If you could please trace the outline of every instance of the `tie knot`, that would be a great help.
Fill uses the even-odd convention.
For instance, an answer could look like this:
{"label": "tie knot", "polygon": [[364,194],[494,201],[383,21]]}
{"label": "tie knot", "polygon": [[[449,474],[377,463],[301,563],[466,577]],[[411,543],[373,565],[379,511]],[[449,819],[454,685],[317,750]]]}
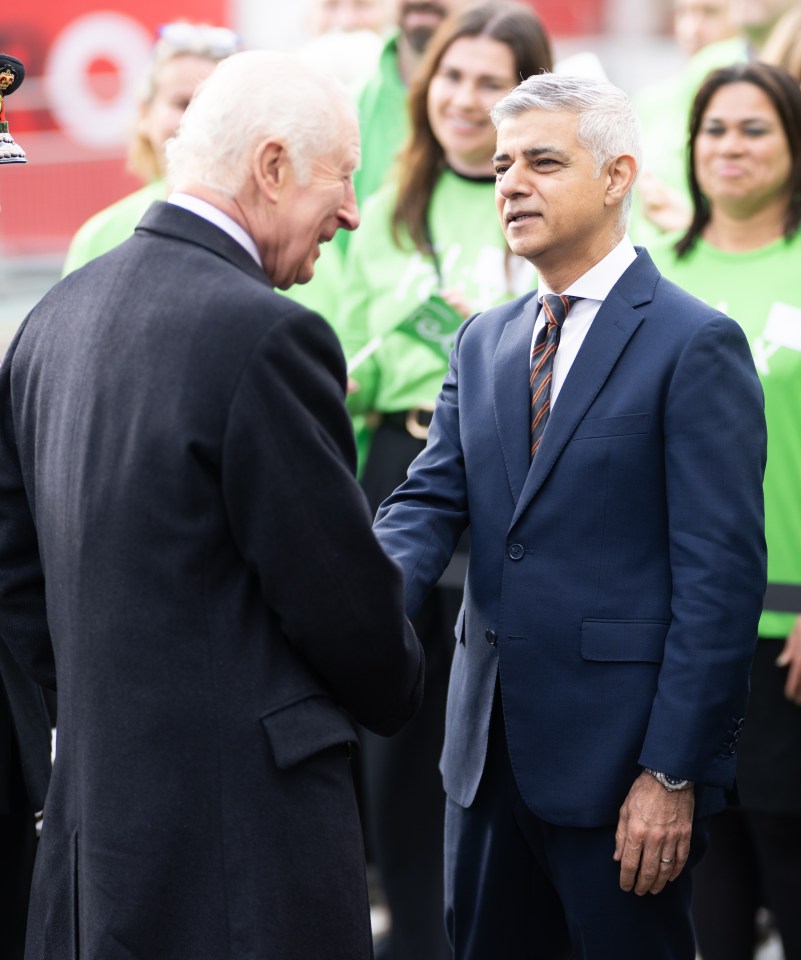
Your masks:
{"label": "tie knot", "polygon": [[549,326],[553,324],[561,328],[564,321],[572,306],[580,297],[553,294],[546,294],[542,300],[542,307],[546,314],[546,322]]}

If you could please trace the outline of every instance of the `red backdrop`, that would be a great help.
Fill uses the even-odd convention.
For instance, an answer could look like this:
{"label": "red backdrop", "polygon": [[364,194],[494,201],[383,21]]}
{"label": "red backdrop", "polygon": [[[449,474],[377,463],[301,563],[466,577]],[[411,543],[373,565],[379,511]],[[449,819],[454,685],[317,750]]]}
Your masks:
{"label": "red backdrop", "polygon": [[23,59],[27,76],[21,88],[5,101],[10,131],[27,153],[28,165],[6,165],[0,178],[0,255],[63,251],[73,232],[88,216],[140,185],[125,169],[125,152],[139,83],[159,24],[181,18],[226,25],[228,0],[115,0],[113,11],[86,0],[41,0],[35,3],[10,5],[0,22],[0,50]]}

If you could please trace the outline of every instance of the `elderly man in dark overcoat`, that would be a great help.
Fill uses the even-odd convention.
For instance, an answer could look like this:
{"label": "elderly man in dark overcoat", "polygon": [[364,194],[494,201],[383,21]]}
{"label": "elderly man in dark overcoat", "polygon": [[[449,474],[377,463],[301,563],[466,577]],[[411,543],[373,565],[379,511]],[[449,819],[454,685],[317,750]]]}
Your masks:
{"label": "elderly man in dark overcoat", "polygon": [[337,339],[325,321],[275,292],[311,278],[320,244],[359,223],[351,177],[360,159],[357,120],[342,89],[287,55],[252,51],[222,62],[190,106],[170,154],[171,197],[149,209],[131,240],[62,281],[30,313],[9,350],[0,378],[0,633],[32,677],[59,690],[59,739],[30,903],[27,960],[206,960],[284,958],[368,960],[372,951],[361,833],[349,757],[355,722],[390,735],[412,715],[421,697],[421,649],[403,614],[401,574],[375,541],[366,504],[354,478],[355,450],[344,402],[346,371]]}

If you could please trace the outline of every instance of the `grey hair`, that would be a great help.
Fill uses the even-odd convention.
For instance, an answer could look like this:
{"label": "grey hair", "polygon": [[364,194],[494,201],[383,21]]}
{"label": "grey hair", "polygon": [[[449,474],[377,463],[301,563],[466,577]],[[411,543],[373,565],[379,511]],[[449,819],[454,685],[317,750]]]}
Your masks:
{"label": "grey hair", "polygon": [[[593,160],[595,177],[599,176],[604,166],[615,157],[625,154],[634,156],[638,170],[641,166],[642,150],[639,123],[631,101],[623,91],[608,82],[588,77],[545,73],[530,76],[497,103],[489,112],[496,130],[502,121],[532,110],[569,111],[579,115],[577,134],[580,143],[590,154]],[[622,222],[627,222],[631,209],[632,195],[630,190],[620,207]]]}
{"label": "grey hair", "polygon": [[234,197],[246,182],[253,150],[264,138],[273,137],[285,145],[296,176],[301,184],[307,184],[312,163],[316,158],[335,149],[340,144],[343,118],[349,113],[355,118],[355,113],[344,87],[333,78],[311,68],[296,56],[274,51],[249,51],[235,54],[220,63],[199,89],[183,116],[177,135],[166,144],[168,179],[174,185],[191,180],[197,181],[229,197]]}

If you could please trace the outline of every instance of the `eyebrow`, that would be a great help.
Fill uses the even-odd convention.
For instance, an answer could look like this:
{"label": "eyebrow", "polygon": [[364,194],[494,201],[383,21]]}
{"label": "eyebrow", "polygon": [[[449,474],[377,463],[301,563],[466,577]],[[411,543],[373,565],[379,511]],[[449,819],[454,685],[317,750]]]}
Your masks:
{"label": "eyebrow", "polygon": [[[534,159],[545,154],[555,156],[564,159],[568,159],[568,154],[564,151],[558,148],[545,145],[547,146],[526,148],[522,152],[523,156],[528,159]],[[493,162],[502,162],[511,160],[509,155],[505,153],[499,153],[494,155]]]}

